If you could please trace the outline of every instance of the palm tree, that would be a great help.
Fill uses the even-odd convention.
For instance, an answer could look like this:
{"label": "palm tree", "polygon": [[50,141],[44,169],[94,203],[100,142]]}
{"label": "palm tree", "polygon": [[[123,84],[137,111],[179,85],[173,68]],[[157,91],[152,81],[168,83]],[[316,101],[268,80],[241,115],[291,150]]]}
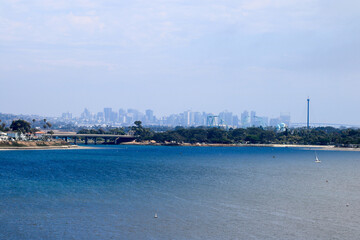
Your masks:
{"label": "palm tree", "polygon": [[36,119],[32,119],[32,124],[33,122],[32,126],[33,124],[32,128],[35,129],[35,125]]}
{"label": "palm tree", "polygon": [[47,128],[47,124],[45,123],[47,123],[47,119],[43,119],[44,124],[43,127],[45,130]]}

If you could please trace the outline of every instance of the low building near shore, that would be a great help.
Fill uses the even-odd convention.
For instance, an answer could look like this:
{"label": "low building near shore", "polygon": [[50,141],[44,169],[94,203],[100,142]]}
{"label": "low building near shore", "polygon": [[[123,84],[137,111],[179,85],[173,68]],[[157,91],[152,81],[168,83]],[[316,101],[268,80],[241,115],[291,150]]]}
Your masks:
{"label": "low building near shore", "polygon": [[25,140],[27,139],[25,134],[17,132],[11,131],[6,133],[8,134],[7,135],[10,140]]}
{"label": "low building near shore", "polygon": [[1,132],[0,133],[0,141],[7,141],[8,139],[7,133]]}
{"label": "low building near shore", "polygon": [[34,139],[41,139],[44,135],[45,134],[47,133],[43,131],[38,131],[34,133]]}

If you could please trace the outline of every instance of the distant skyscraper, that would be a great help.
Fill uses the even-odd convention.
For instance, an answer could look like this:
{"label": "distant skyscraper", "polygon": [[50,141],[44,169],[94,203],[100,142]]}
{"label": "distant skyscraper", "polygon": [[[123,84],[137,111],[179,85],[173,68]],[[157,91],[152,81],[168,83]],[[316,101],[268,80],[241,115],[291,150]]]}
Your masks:
{"label": "distant skyscraper", "polygon": [[241,123],[242,127],[249,127],[250,125],[249,113],[248,111],[244,111],[241,115]]}
{"label": "distant skyscraper", "polygon": [[107,123],[111,121],[112,108],[104,108],[104,114],[105,122]]}
{"label": "distant skyscraper", "polygon": [[232,119],[233,125],[231,126],[235,127],[238,127],[239,125],[239,119],[237,115],[233,115],[233,121]]}
{"label": "distant skyscraper", "polygon": [[190,111],[188,111],[190,110],[186,111],[183,113],[183,117],[182,124],[184,126],[189,126],[190,124]]}
{"label": "distant skyscraper", "polygon": [[72,113],[68,112],[67,113],[63,113],[62,116],[63,119],[66,120],[71,120],[72,118]]}
{"label": "distant skyscraper", "polygon": [[85,120],[91,120],[91,116],[92,117],[90,112],[86,107],[81,115],[81,118]]}
{"label": "distant skyscraper", "polygon": [[97,119],[97,121],[102,122],[104,122],[104,113],[102,112],[98,112],[96,117]]}
{"label": "distant skyscraper", "polygon": [[288,126],[290,126],[290,114],[288,113],[281,113],[280,115],[280,119],[281,123],[284,123]]}
{"label": "distant skyscraper", "polygon": [[256,126],[257,121],[256,120],[256,112],[255,111],[251,111],[250,118],[250,123],[251,127],[254,126]]}
{"label": "distant skyscraper", "polygon": [[258,122],[258,126],[265,127],[266,127],[270,124],[269,123],[268,117],[264,117],[266,116],[262,117],[259,117],[258,120],[259,124]]}
{"label": "distant skyscraper", "polygon": [[194,112],[194,125],[197,126],[202,126],[206,125],[204,123],[202,114],[199,112]]}
{"label": "distant skyscraper", "polygon": [[190,126],[194,126],[195,124],[195,112],[190,112],[189,124]]}
{"label": "distant skyscraper", "polygon": [[122,124],[126,122],[126,111],[123,109],[119,109],[119,114],[118,119],[119,117],[119,122]]}
{"label": "distant skyscraper", "polygon": [[111,114],[110,121],[113,122],[118,122],[118,113],[116,112],[111,112]]}
{"label": "distant skyscraper", "polygon": [[119,109],[119,115],[125,115],[126,113],[127,112],[123,109]]}
{"label": "distant skyscraper", "polygon": [[131,125],[132,124],[136,121],[143,121],[143,114],[138,111],[139,110],[133,109],[128,109],[127,112],[127,119],[126,123]]}
{"label": "distant skyscraper", "polygon": [[146,118],[149,123],[153,123],[154,121],[154,117],[153,110],[149,109],[147,110],[146,111]]}
{"label": "distant skyscraper", "polygon": [[273,118],[271,119],[270,120],[270,126],[276,126],[281,123],[281,122],[280,118]]}
{"label": "distant skyscraper", "polygon": [[127,112],[130,113],[137,113],[138,111],[139,110],[129,108],[128,110],[127,108]]}
{"label": "distant skyscraper", "polygon": [[233,116],[232,112],[225,111],[220,113],[219,114],[219,118],[222,123],[223,124],[227,126],[233,126]]}

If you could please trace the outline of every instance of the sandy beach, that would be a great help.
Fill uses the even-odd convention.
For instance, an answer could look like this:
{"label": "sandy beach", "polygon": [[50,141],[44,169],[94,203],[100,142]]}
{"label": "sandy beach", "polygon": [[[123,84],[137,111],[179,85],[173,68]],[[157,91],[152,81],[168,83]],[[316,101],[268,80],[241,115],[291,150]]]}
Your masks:
{"label": "sandy beach", "polygon": [[21,147],[0,147],[0,151],[19,150],[61,150],[80,149],[93,149],[93,147],[86,146],[70,145],[66,145],[62,146],[33,146],[25,147],[27,146]]}
{"label": "sandy beach", "polygon": [[43,150],[62,149],[85,149],[92,148],[87,146],[71,145],[68,143],[64,141],[4,141],[0,142],[0,151],[5,150]]}
{"label": "sandy beach", "polygon": [[164,146],[181,146],[202,147],[270,147],[285,148],[289,147],[294,148],[302,148],[310,150],[323,150],[344,151],[360,151],[360,148],[357,148],[337,147],[334,145],[312,145],[290,144],[224,144],[196,143],[193,144],[189,143],[174,144],[170,143],[160,143],[145,141],[141,142],[130,142],[120,144],[122,145],[143,145]]}

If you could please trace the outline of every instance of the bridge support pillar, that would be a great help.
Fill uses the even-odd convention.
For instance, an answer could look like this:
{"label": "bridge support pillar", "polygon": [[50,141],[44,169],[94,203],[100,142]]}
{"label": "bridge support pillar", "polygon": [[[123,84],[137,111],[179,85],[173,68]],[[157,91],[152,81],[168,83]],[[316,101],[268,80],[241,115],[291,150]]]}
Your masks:
{"label": "bridge support pillar", "polygon": [[85,137],[85,145],[88,145],[88,137]]}
{"label": "bridge support pillar", "polygon": [[95,146],[97,143],[97,138],[95,136],[94,141]]}
{"label": "bridge support pillar", "polygon": [[68,137],[65,137],[65,141],[68,142]]}
{"label": "bridge support pillar", "polygon": [[76,146],[77,142],[77,137],[74,137],[74,143]]}

